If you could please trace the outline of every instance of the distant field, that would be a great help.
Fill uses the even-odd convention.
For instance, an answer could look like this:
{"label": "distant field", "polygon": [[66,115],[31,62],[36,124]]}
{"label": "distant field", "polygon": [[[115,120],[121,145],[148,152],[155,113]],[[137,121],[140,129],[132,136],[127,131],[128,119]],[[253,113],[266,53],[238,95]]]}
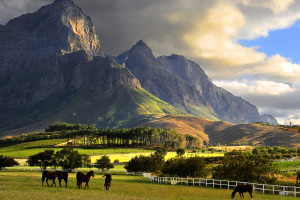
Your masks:
{"label": "distant field", "polygon": [[292,161],[276,162],[276,165],[277,163],[279,169],[283,169],[296,168],[300,168],[300,160],[296,160],[298,161]]}
{"label": "distant field", "polygon": [[[119,154],[138,153],[146,153],[155,152],[152,150],[139,149],[129,148],[119,148],[99,149],[92,149],[78,148],[74,148],[74,149],[79,151],[79,153],[84,154],[86,154],[90,156],[96,155],[115,154]],[[0,155],[9,156],[15,158],[27,158],[30,156],[43,151],[47,149],[53,149],[55,152],[64,149],[60,147],[58,148],[34,148],[26,149],[22,148],[12,149],[0,149]]]}
{"label": "distant field", "polygon": [[[172,200],[176,199],[185,200],[199,199],[204,200],[229,200],[232,190],[207,188],[203,187],[175,185],[163,185],[152,183],[148,180],[142,177],[135,176],[113,175],[112,186],[110,191],[103,190],[104,179],[102,179],[102,174],[95,174],[94,179],[92,176],[90,183],[90,188],[86,190],[76,188],[75,172],[69,175],[69,188],[61,187],[41,187],[41,173],[35,172],[0,172],[0,183],[1,187],[0,192],[0,196],[1,200],[7,200],[16,199],[29,200],[51,199],[60,200],[83,199],[97,200],[101,199],[110,200],[144,200],[148,199],[155,200],[161,199]],[[284,200],[299,199],[292,197],[285,197],[277,195],[267,195],[258,193],[254,193],[254,200]],[[250,199],[249,195],[245,194],[246,199]],[[235,199],[239,199],[238,195]]]}
{"label": "distant field", "polygon": [[53,146],[66,142],[66,139],[51,139],[49,140],[42,140],[30,142],[26,142],[19,144],[8,146],[9,147],[0,148],[0,150],[6,149],[10,149],[25,148],[33,148],[38,147]]}

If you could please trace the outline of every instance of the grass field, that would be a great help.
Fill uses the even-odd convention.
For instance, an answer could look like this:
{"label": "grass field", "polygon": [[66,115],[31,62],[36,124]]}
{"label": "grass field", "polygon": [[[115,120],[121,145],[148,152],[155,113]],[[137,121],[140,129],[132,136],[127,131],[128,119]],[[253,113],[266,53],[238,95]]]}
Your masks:
{"label": "grass field", "polygon": [[[96,149],[78,148],[74,148],[74,149],[79,151],[79,153],[84,154],[86,154],[90,156],[97,155],[116,154],[139,153],[146,153],[155,152],[152,150],[139,149],[129,148],[118,148],[100,149]],[[42,152],[47,149],[52,149],[56,151],[54,152],[62,150],[64,148],[58,147],[60,148],[32,148],[26,149],[26,148],[6,149],[0,149],[0,155],[9,156],[9,157],[18,158],[28,158],[28,157],[37,153]]]}
{"label": "grass field", "polygon": [[276,162],[276,163],[279,169],[285,169],[296,168],[300,168],[300,160],[296,160],[298,161],[292,161]]}
{"label": "grass field", "polygon": [[[94,179],[92,176],[90,183],[90,189],[85,190],[76,188],[75,174],[71,173],[69,176],[69,184],[68,188],[62,187],[41,187],[41,173],[35,172],[0,172],[0,199],[3,200],[20,199],[24,200],[47,199],[65,200],[78,199],[89,199],[94,200],[98,199],[111,200],[145,200],[149,199],[153,200],[162,199],[172,200],[176,199],[181,200],[199,199],[204,200],[229,200],[232,190],[218,189],[177,185],[161,185],[151,182],[143,177],[119,175],[113,175],[111,191],[103,190],[103,184],[104,180],[101,174],[95,174]],[[284,197],[277,195],[267,195],[258,193],[254,193],[254,200],[285,200],[298,199],[293,197]],[[246,199],[250,199],[249,195],[246,193]],[[235,199],[239,199],[238,195]]]}

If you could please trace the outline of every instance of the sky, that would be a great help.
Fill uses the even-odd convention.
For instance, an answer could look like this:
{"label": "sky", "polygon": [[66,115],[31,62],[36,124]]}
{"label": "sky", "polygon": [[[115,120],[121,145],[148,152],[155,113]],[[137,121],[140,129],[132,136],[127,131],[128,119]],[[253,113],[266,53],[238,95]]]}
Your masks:
{"label": "sky", "polygon": [[[129,49],[140,39],[144,40],[156,56],[175,54],[183,55],[199,64],[213,81],[217,85],[244,99],[257,106],[261,114],[271,114],[282,124],[300,124],[300,36],[300,1],[294,0],[150,0],[73,0],[82,10],[91,17],[100,38],[104,52],[111,55],[117,55]],[[35,11],[42,6],[53,2],[53,0],[0,0],[0,24],[5,25],[9,20],[22,14]]]}

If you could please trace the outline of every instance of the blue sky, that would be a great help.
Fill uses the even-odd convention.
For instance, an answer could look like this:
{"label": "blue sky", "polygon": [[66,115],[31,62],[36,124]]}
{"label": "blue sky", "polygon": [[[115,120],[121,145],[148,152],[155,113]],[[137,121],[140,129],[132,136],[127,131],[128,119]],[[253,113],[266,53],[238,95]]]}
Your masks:
{"label": "blue sky", "polygon": [[293,63],[299,63],[300,61],[300,21],[297,21],[294,25],[288,28],[284,29],[277,30],[271,31],[269,32],[267,37],[262,37],[252,40],[240,40],[239,43],[244,46],[251,47],[258,47],[257,51],[267,54],[268,58],[276,54],[278,54],[284,57],[289,58],[290,58]]}

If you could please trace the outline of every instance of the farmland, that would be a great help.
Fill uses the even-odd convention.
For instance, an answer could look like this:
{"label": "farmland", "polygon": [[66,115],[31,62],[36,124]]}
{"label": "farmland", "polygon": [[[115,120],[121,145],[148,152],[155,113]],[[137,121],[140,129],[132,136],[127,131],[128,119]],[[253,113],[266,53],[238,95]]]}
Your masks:
{"label": "farmland", "polygon": [[[50,188],[41,186],[41,173],[35,172],[0,172],[0,198],[4,200],[13,199],[60,199],[66,200],[73,199],[112,199],[116,200],[143,199],[180,199],[184,200],[193,199],[211,200],[226,199],[231,199],[230,197],[232,190],[218,189],[176,185],[161,185],[153,183],[143,177],[119,175],[113,175],[112,190],[108,191],[102,189],[104,181],[101,174],[95,174],[95,177],[90,180],[90,189],[84,190],[76,189],[75,184],[76,186],[75,174],[71,173],[69,176],[69,188],[52,187]],[[292,197],[284,197],[277,195],[269,195],[257,193],[254,193],[254,199],[259,200],[284,200],[297,199]],[[250,197],[246,194],[246,199]],[[240,199],[237,196],[236,199]]]}

